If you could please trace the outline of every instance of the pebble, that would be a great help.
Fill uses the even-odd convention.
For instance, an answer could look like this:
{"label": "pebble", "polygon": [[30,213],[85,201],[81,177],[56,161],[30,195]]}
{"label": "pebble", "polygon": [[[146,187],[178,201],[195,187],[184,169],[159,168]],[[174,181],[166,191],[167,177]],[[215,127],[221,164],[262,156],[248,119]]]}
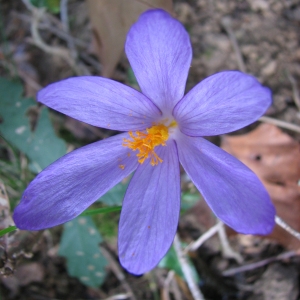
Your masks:
{"label": "pebble", "polygon": [[271,61],[263,68],[261,72],[262,76],[266,77],[270,76],[275,73],[277,66],[277,62],[274,60]]}

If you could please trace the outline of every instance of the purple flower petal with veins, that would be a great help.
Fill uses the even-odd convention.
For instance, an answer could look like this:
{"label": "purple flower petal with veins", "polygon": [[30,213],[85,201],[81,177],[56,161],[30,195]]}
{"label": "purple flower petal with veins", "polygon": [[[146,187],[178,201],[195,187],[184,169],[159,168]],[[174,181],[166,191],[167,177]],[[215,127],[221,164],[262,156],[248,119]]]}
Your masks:
{"label": "purple flower petal with veins", "polygon": [[20,203],[14,211],[14,219],[18,228],[28,230],[39,230],[61,224],[74,218],[121,180],[135,171],[125,195],[119,225],[119,253],[121,264],[132,274],[142,274],[155,267],[171,246],[178,224],[180,208],[180,162],[217,217],[238,232],[246,234],[269,234],[274,226],[275,210],[265,189],[255,174],[238,160],[206,140],[201,136],[217,135],[237,130],[255,121],[264,113],[271,103],[271,92],[251,76],[237,71],[224,71],[211,76],[199,83],[184,97],[184,91],[192,56],[192,52],[189,37],[183,26],[163,10],[156,9],[145,12],[128,32],[125,50],[142,92],[106,78],[87,76],[71,78],[50,85],[38,92],[38,101],[60,112],[92,125],[126,132],[92,144],[67,154],[42,171],[25,190]]}

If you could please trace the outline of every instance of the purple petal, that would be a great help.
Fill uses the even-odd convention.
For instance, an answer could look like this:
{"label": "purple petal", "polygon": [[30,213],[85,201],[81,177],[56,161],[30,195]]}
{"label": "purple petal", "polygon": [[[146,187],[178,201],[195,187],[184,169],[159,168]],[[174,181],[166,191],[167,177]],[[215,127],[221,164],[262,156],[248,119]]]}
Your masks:
{"label": "purple petal", "polygon": [[258,119],[267,109],[270,105],[272,100],[271,91],[267,88],[262,86],[254,77],[238,71],[227,71],[218,73],[207,78],[194,87],[175,107],[173,113],[179,125],[182,132],[191,136],[208,136],[217,135],[233,131],[249,125]]}
{"label": "purple petal", "polygon": [[41,90],[38,94],[38,101],[62,113],[91,125],[120,131],[141,130],[151,126],[154,121],[161,116],[161,112],[152,102],[139,92],[129,87],[115,81],[105,78],[93,76],[83,76],[71,78],[52,84]]}
{"label": "purple petal", "polygon": [[125,47],[125,51],[135,74],[138,82],[143,93],[148,97],[165,113],[169,116],[175,104],[183,97],[187,77],[191,62],[192,52],[189,36],[183,26],[166,12],[157,8],[156,10],[150,10],[142,14],[137,22],[131,28],[127,36]]}
{"label": "purple petal", "polygon": [[128,156],[129,149],[122,146],[123,138],[129,135],[124,133],[86,146],[72,152],[64,156],[49,166],[36,177],[27,188],[24,193],[20,203],[14,211],[14,220],[18,228],[26,230],[38,230],[59,225],[72,219],[77,216],[112,187],[135,170],[138,164],[135,154]]}
{"label": "purple petal", "polygon": [[246,234],[269,234],[272,230],[274,226],[275,210],[271,202],[268,194],[264,187],[256,175],[247,167],[235,158],[213,144],[202,138],[188,137],[182,134],[178,139],[178,149],[180,161],[185,170],[208,204],[218,218],[238,232]]}
{"label": "purple petal", "polygon": [[148,161],[138,167],[130,183],[124,199],[119,226],[119,255],[121,263],[129,272],[137,275],[145,273],[155,267],[166,253],[170,247],[174,238],[177,229],[180,209],[180,176],[178,156],[174,141],[170,141],[167,145],[158,147],[157,153],[164,161],[156,166],[151,166]]}

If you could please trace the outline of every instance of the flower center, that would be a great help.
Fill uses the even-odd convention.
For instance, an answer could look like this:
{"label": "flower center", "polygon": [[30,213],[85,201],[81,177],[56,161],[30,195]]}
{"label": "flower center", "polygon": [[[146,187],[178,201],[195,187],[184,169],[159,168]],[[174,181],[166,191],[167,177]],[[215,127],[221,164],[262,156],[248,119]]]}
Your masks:
{"label": "flower center", "polygon": [[122,145],[131,149],[134,151],[138,150],[137,156],[138,158],[138,162],[142,164],[147,158],[151,158],[150,163],[153,166],[158,165],[158,163],[162,163],[163,161],[155,152],[155,147],[160,146],[158,145],[166,146],[166,142],[169,137],[169,128],[177,125],[175,121],[173,121],[167,126],[163,124],[154,125],[151,127],[146,129],[146,132],[138,131],[134,133],[130,130],[129,134],[132,140],[124,138]]}

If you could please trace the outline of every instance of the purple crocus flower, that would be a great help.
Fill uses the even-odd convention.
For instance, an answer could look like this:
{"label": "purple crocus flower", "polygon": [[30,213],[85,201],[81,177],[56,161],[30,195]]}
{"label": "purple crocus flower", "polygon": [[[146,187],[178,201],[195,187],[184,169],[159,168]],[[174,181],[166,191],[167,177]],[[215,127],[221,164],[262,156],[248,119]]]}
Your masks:
{"label": "purple crocus flower", "polygon": [[255,174],[239,161],[203,138],[205,136],[218,135],[237,130],[257,120],[266,110],[271,102],[271,93],[253,77],[237,71],[220,72],[205,79],[184,96],[185,85],[191,63],[192,53],[189,36],[182,25],[163,10],[149,10],[140,16],[128,33],[125,50],[142,92],[106,78],[88,76],[71,78],[50,85],[38,92],[38,101],[64,114],[92,125],[125,132],[75,150],[59,159],[39,174],[26,189],[19,204],[14,213],[14,220],[19,229],[38,230],[62,224],[76,217],[121,180],[135,171],[125,195],[119,225],[119,255],[122,266],[134,274],[141,274],[155,267],[171,246],[177,228],[180,209],[180,163],[218,218],[238,232],[248,234],[268,234],[273,230],[275,210],[265,189]]}

